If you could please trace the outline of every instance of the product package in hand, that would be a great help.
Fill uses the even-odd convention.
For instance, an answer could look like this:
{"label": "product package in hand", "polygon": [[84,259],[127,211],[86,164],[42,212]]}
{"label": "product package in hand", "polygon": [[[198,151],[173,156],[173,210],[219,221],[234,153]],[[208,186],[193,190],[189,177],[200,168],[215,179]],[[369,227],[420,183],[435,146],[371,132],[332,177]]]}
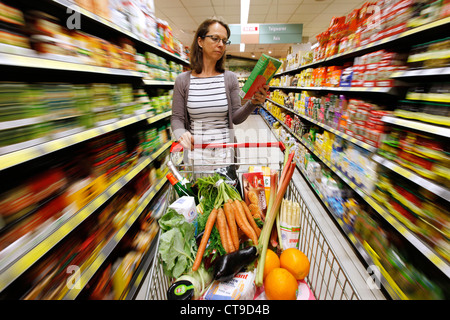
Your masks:
{"label": "product package in hand", "polygon": [[281,65],[281,61],[266,55],[262,54],[260,58],[254,68],[248,79],[242,88],[240,92],[240,97],[243,99],[251,99],[253,96],[261,86],[268,84],[277,71]]}

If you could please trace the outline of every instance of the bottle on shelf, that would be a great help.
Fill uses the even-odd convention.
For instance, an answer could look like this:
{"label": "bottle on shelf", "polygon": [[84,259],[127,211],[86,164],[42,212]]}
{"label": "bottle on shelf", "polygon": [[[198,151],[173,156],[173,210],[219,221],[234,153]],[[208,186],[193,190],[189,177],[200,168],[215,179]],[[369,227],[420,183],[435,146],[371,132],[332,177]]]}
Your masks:
{"label": "bottle on shelf", "polygon": [[187,189],[184,185],[181,184],[180,180],[179,180],[175,177],[173,173],[168,173],[166,176],[169,181],[174,188],[179,197],[186,196],[194,197],[196,205],[198,205],[198,199],[192,191]]}

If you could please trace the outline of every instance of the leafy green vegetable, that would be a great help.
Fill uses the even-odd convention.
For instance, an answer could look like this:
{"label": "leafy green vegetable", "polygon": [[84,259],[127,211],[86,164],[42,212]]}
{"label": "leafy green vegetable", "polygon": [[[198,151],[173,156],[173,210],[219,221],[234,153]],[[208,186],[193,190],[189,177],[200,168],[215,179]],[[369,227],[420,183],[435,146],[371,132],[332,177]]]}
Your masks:
{"label": "leafy green vegetable", "polygon": [[[198,216],[198,232],[201,233],[205,228],[209,215],[214,207],[217,209],[222,206],[229,198],[241,200],[241,196],[235,187],[225,182],[224,177],[217,173],[216,174],[209,176],[198,178],[196,182],[198,186],[198,193],[203,212],[203,214]],[[203,256],[204,258],[208,257],[211,263],[218,257],[227,254],[223,246],[218,229],[214,226],[211,232],[208,245]]]}
{"label": "leafy green vegetable", "polygon": [[[203,256],[204,257],[211,257],[210,261],[212,262],[219,256],[226,254],[226,252],[223,247],[218,229],[214,226],[211,232],[208,245]],[[212,208],[209,209],[209,210],[198,216],[197,221],[198,225],[197,225],[199,233],[203,231],[205,228],[206,223],[211,212]]]}
{"label": "leafy green vegetable", "polygon": [[163,232],[160,239],[159,251],[163,264],[164,273],[171,278],[177,278],[189,270],[192,266],[194,261],[197,248],[195,240],[195,226],[185,220],[184,216],[169,208],[159,221],[159,224]]}

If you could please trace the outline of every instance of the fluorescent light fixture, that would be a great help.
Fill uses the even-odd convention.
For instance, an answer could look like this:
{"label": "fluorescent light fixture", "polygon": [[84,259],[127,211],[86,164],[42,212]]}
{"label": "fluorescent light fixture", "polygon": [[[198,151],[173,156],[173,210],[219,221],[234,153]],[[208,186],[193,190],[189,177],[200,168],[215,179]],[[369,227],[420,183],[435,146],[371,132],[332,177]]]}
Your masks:
{"label": "fluorescent light fixture", "polygon": [[245,25],[248,24],[250,0],[241,0],[240,9],[241,9],[240,16],[240,21],[241,25]]}
{"label": "fluorescent light fixture", "polygon": [[240,52],[244,52],[245,50],[245,43],[240,43]]}

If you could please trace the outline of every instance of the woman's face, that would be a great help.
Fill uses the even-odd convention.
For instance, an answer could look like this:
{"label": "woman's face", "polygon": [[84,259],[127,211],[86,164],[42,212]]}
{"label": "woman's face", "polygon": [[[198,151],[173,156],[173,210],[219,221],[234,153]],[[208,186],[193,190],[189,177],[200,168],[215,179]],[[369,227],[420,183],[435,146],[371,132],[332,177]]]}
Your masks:
{"label": "woman's face", "polygon": [[[223,40],[227,41],[228,39],[227,30],[219,23],[214,23],[209,26],[209,30],[207,33],[205,38],[198,38],[198,44],[202,49],[204,57],[209,57],[217,61],[221,59],[224,54],[226,50],[226,46]],[[214,40],[218,40],[217,42]]]}

